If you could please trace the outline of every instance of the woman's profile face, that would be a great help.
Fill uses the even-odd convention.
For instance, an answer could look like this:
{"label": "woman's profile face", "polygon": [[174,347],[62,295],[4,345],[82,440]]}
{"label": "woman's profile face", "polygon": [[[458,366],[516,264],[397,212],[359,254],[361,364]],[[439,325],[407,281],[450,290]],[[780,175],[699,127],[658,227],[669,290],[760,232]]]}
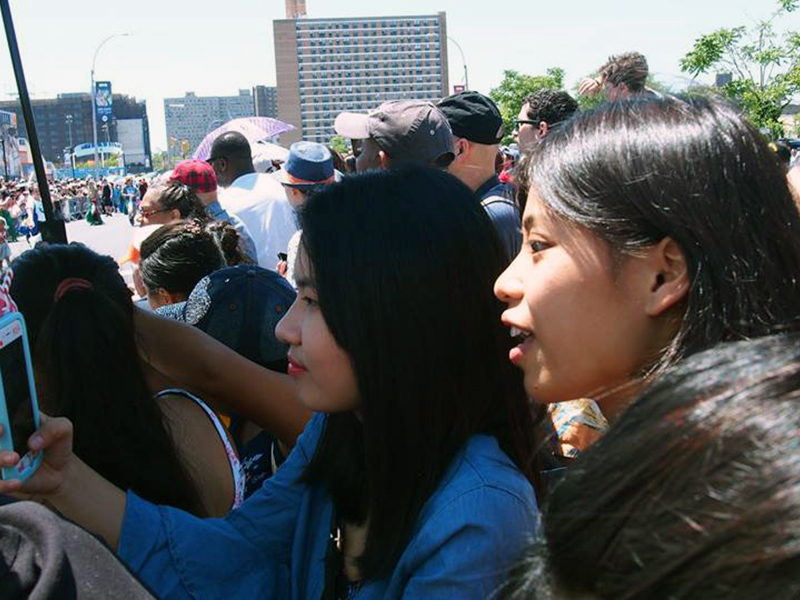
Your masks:
{"label": "woman's profile face", "polygon": [[536,402],[551,403],[584,397],[601,398],[603,393],[626,383],[645,363],[652,350],[654,333],[644,306],[646,288],[650,285],[644,259],[637,257],[626,257],[615,264],[609,246],[596,235],[581,227],[570,224],[546,210],[537,195],[531,191],[523,217],[524,242],[520,253],[495,282],[495,295],[508,305],[501,318],[521,343],[510,351],[509,359],[523,371],[526,391]]}
{"label": "woman's profile face", "polygon": [[306,254],[301,244],[296,263],[295,279],[298,289],[297,298],[276,328],[276,336],[289,345],[289,373],[297,383],[299,398],[307,408],[313,411],[334,413],[357,409],[359,404],[356,378],[349,356],[337,343],[327,326],[317,301],[317,294],[313,284]]}

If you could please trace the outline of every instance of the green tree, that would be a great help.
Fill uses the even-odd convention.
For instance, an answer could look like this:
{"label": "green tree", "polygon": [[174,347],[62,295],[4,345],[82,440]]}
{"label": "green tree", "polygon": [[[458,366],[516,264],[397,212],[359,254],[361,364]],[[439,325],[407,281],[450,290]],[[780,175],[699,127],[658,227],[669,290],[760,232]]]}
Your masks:
{"label": "green tree", "polygon": [[720,88],[723,94],[738,104],[745,112],[751,123],[757,127],[770,129],[777,138],[784,133],[779,118],[784,108],[800,90],[800,32],[788,31],[781,34],[776,34],[776,22],[797,8],[800,0],[778,0],[778,7],[767,19],[759,21],[749,28],[742,26],[730,29],[723,28],[700,37],[689,52],[680,61],[681,70],[694,76],[715,72],[731,72],[732,80]]}
{"label": "green tree", "polygon": [[333,136],[329,140],[328,145],[341,155],[344,157],[348,155],[350,151],[350,142],[346,138],[338,134]]}
{"label": "green tree", "polygon": [[168,155],[167,151],[157,151],[152,154],[152,166],[153,170],[158,172],[168,170]]}
{"label": "green tree", "polygon": [[512,133],[516,119],[522,106],[523,100],[527,95],[541,89],[563,89],[564,71],[560,68],[548,68],[545,75],[531,76],[512,70],[506,70],[502,81],[498,87],[492,89],[489,95],[497,105],[504,120],[506,135],[502,143],[509,143],[514,140]]}

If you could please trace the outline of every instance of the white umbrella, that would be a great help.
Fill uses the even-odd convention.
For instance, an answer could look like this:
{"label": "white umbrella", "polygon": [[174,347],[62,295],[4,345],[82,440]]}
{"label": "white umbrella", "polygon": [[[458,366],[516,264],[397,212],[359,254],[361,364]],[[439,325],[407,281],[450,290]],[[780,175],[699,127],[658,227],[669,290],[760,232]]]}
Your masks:
{"label": "white umbrella", "polygon": [[253,147],[257,143],[294,129],[294,126],[275,119],[264,117],[245,117],[231,120],[213,131],[207,134],[194,153],[192,158],[200,160],[207,160],[210,156],[210,150],[214,140],[222,134],[231,131],[236,131],[244,135]]}

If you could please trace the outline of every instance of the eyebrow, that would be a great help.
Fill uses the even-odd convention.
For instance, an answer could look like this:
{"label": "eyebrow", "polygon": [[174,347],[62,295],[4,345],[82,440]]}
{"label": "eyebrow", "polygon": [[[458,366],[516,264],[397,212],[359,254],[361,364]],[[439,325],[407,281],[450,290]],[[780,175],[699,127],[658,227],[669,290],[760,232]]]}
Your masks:
{"label": "eyebrow", "polygon": [[530,231],[534,227],[535,221],[533,214],[529,214],[524,217],[522,225],[523,225],[523,231]]}
{"label": "eyebrow", "polygon": [[295,278],[295,284],[298,289],[303,288],[310,288],[315,289],[315,285],[311,278],[307,277],[302,277],[298,278]]}

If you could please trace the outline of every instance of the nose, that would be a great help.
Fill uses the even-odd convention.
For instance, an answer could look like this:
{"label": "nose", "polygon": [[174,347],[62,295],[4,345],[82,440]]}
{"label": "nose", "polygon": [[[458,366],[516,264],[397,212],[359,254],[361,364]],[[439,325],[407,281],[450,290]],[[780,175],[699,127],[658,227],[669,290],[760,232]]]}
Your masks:
{"label": "nose", "polygon": [[494,287],[494,295],[501,301],[510,305],[517,302],[522,299],[524,292],[523,282],[518,273],[518,263],[520,256],[519,254],[496,280]]}
{"label": "nose", "polygon": [[301,300],[298,296],[289,309],[276,326],[275,334],[278,339],[287,344],[293,346],[300,345],[301,340],[300,335],[300,330],[297,317],[298,309],[298,304]]}

